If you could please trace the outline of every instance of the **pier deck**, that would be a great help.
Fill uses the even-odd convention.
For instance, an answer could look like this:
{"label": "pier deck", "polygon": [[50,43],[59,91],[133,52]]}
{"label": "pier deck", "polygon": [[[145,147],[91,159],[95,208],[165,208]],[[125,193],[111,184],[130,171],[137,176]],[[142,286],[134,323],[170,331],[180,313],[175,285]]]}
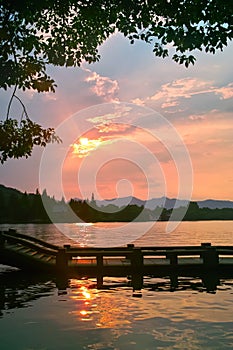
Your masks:
{"label": "pier deck", "polygon": [[17,267],[24,270],[31,271],[50,272],[65,275],[69,277],[96,277],[99,288],[103,283],[103,277],[120,277],[131,276],[133,285],[135,289],[140,289],[143,283],[143,276],[163,277],[170,276],[198,276],[211,274],[224,274],[233,275],[233,246],[213,246],[209,243],[203,243],[199,246],[155,247],[135,247],[129,244],[127,247],[99,248],[79,248],[68,245],[61,247],[45,242],[30,236],[19,233],[14,230],[0,232],[0,263],[3,264]]}

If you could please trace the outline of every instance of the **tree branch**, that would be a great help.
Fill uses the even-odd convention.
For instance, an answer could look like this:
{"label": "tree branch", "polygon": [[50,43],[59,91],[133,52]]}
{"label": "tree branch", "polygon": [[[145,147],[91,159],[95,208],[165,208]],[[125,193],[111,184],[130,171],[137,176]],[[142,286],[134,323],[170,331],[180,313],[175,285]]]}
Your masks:
{"label": "tree branch", "polygon": [[17,89],[17,83],[14,88],[13,92],[8,105],[6,119],[7,121],[9,118],[10,109],[12,104],[13,99],[15,96],[16,98],[15,93]]}
{"label": "tree branch", "polygon": [[26,119],[30,119],[26,110],[26,108],[24,104],[20,98],[18,96],[14,95],[14,96],[20,103],[23,109],[23,111],[26,117]]}

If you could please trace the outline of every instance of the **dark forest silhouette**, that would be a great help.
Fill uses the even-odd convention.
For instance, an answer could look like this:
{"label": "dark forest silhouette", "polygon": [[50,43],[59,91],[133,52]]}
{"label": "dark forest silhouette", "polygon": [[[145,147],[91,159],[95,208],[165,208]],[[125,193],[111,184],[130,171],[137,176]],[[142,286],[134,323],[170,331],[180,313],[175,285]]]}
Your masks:
{"label": "dark forest silhouette", "polygon": [[[45,201],[53,213],[53,222],[75,222],[79,221],[90,222],[120,222],[143,221],[155,221],[159,220],[164,221],[168,220],[173,212],[175,217],[180,217],[183,211],[182,207],[169,209],[157,207],[153,210],[146,208],[142,205],[129,204],[121,207],[120,208],[112,204],[100,207],[96,205],[94,198],[85,200],[71,199],[68,203],[63,199],[57,200],[53,197],[48,196],[45,189],[41,195],[37,189],[35,193],[23,193],[15,189],[0,185],[0,223],[50,223],[51,221],[43,205],[43,201]],[[233,208],[228,208],[218,209],[200,208],[196,202],[190,202],[186,213],[182,221],[213,220],[233,220]],[[71,209],[74,215],[69,215]]]}

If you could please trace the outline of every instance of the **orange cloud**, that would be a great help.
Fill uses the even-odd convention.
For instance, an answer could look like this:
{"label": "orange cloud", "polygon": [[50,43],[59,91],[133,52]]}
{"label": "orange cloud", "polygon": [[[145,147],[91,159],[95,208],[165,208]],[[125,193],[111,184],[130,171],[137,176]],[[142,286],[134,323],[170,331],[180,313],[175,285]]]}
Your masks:
{"label": "orange cloud", "polygon": [[101,138],[95,139],[89,139],[86,137],[81,137],[76,143],[72,144],[72,148],[73,148],[72,154],[76,155],[80,158],[82,158],[90,154],[90,152],[96,149],[100,146],[103,141]]}
{"label": "orange cloud", "polygon": [[130,133],[131,130],[132,132],[133,127],[130,125],[125,124],[109,123],[104,123],[102,124],[96,126],[96,127],[100,133],[111,134],[111,136],[115,136],[118,135],[122,137],[123,134]]}

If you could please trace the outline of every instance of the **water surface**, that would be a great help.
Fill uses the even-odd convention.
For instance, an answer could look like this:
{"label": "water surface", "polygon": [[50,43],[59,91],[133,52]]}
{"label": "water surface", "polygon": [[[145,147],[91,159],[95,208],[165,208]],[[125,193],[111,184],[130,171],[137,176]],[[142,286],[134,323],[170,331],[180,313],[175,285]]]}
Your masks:
{"label": "water surface", "polygon": [[[105,278],[105,290],[97,290],[95,279],[72,279],[64,282],[63,288],[53,276],[33,276],[5,267],[1,267],[0,278],[0,339],[1,349],[6,350],[77,350],[81,349],[90,350],[173,349],[233,349],[233,279],[219,279],[216,289],[209,293],[200,278],[179,278],[178,288],[171,289],[170,279],[145,278],[143,291],[134,295],[128,279]],[[160,222],[143,236],[137,238],[135,244],[147,246],[184,245],[199,245],[202,241],[220,245],[231,245],[233,236],[232,230],[233,222],[183,222],[173,233],[167,234],[163,231],[164,223]],[[80,228],[72,224],[64,224],[63,229],[72,231],[70,237],[63,235],[54,225],[19,225],[14,227],[21,233],[28,233],[56,244],[61,244],[69,242],[79,245],[92,245],[100,241],[95,236],[100,232],[104,224],[87,225]],[[116,235],[121,233],[123,227],[119,224],[108,224],[104,227],[115,229]],[[106,228],[105,236],[100,238],[108,245],[111,239]],[[135,223],[135,231],[144,231],[142,223]],[[0,227],[6,229],[7,225]]]}

